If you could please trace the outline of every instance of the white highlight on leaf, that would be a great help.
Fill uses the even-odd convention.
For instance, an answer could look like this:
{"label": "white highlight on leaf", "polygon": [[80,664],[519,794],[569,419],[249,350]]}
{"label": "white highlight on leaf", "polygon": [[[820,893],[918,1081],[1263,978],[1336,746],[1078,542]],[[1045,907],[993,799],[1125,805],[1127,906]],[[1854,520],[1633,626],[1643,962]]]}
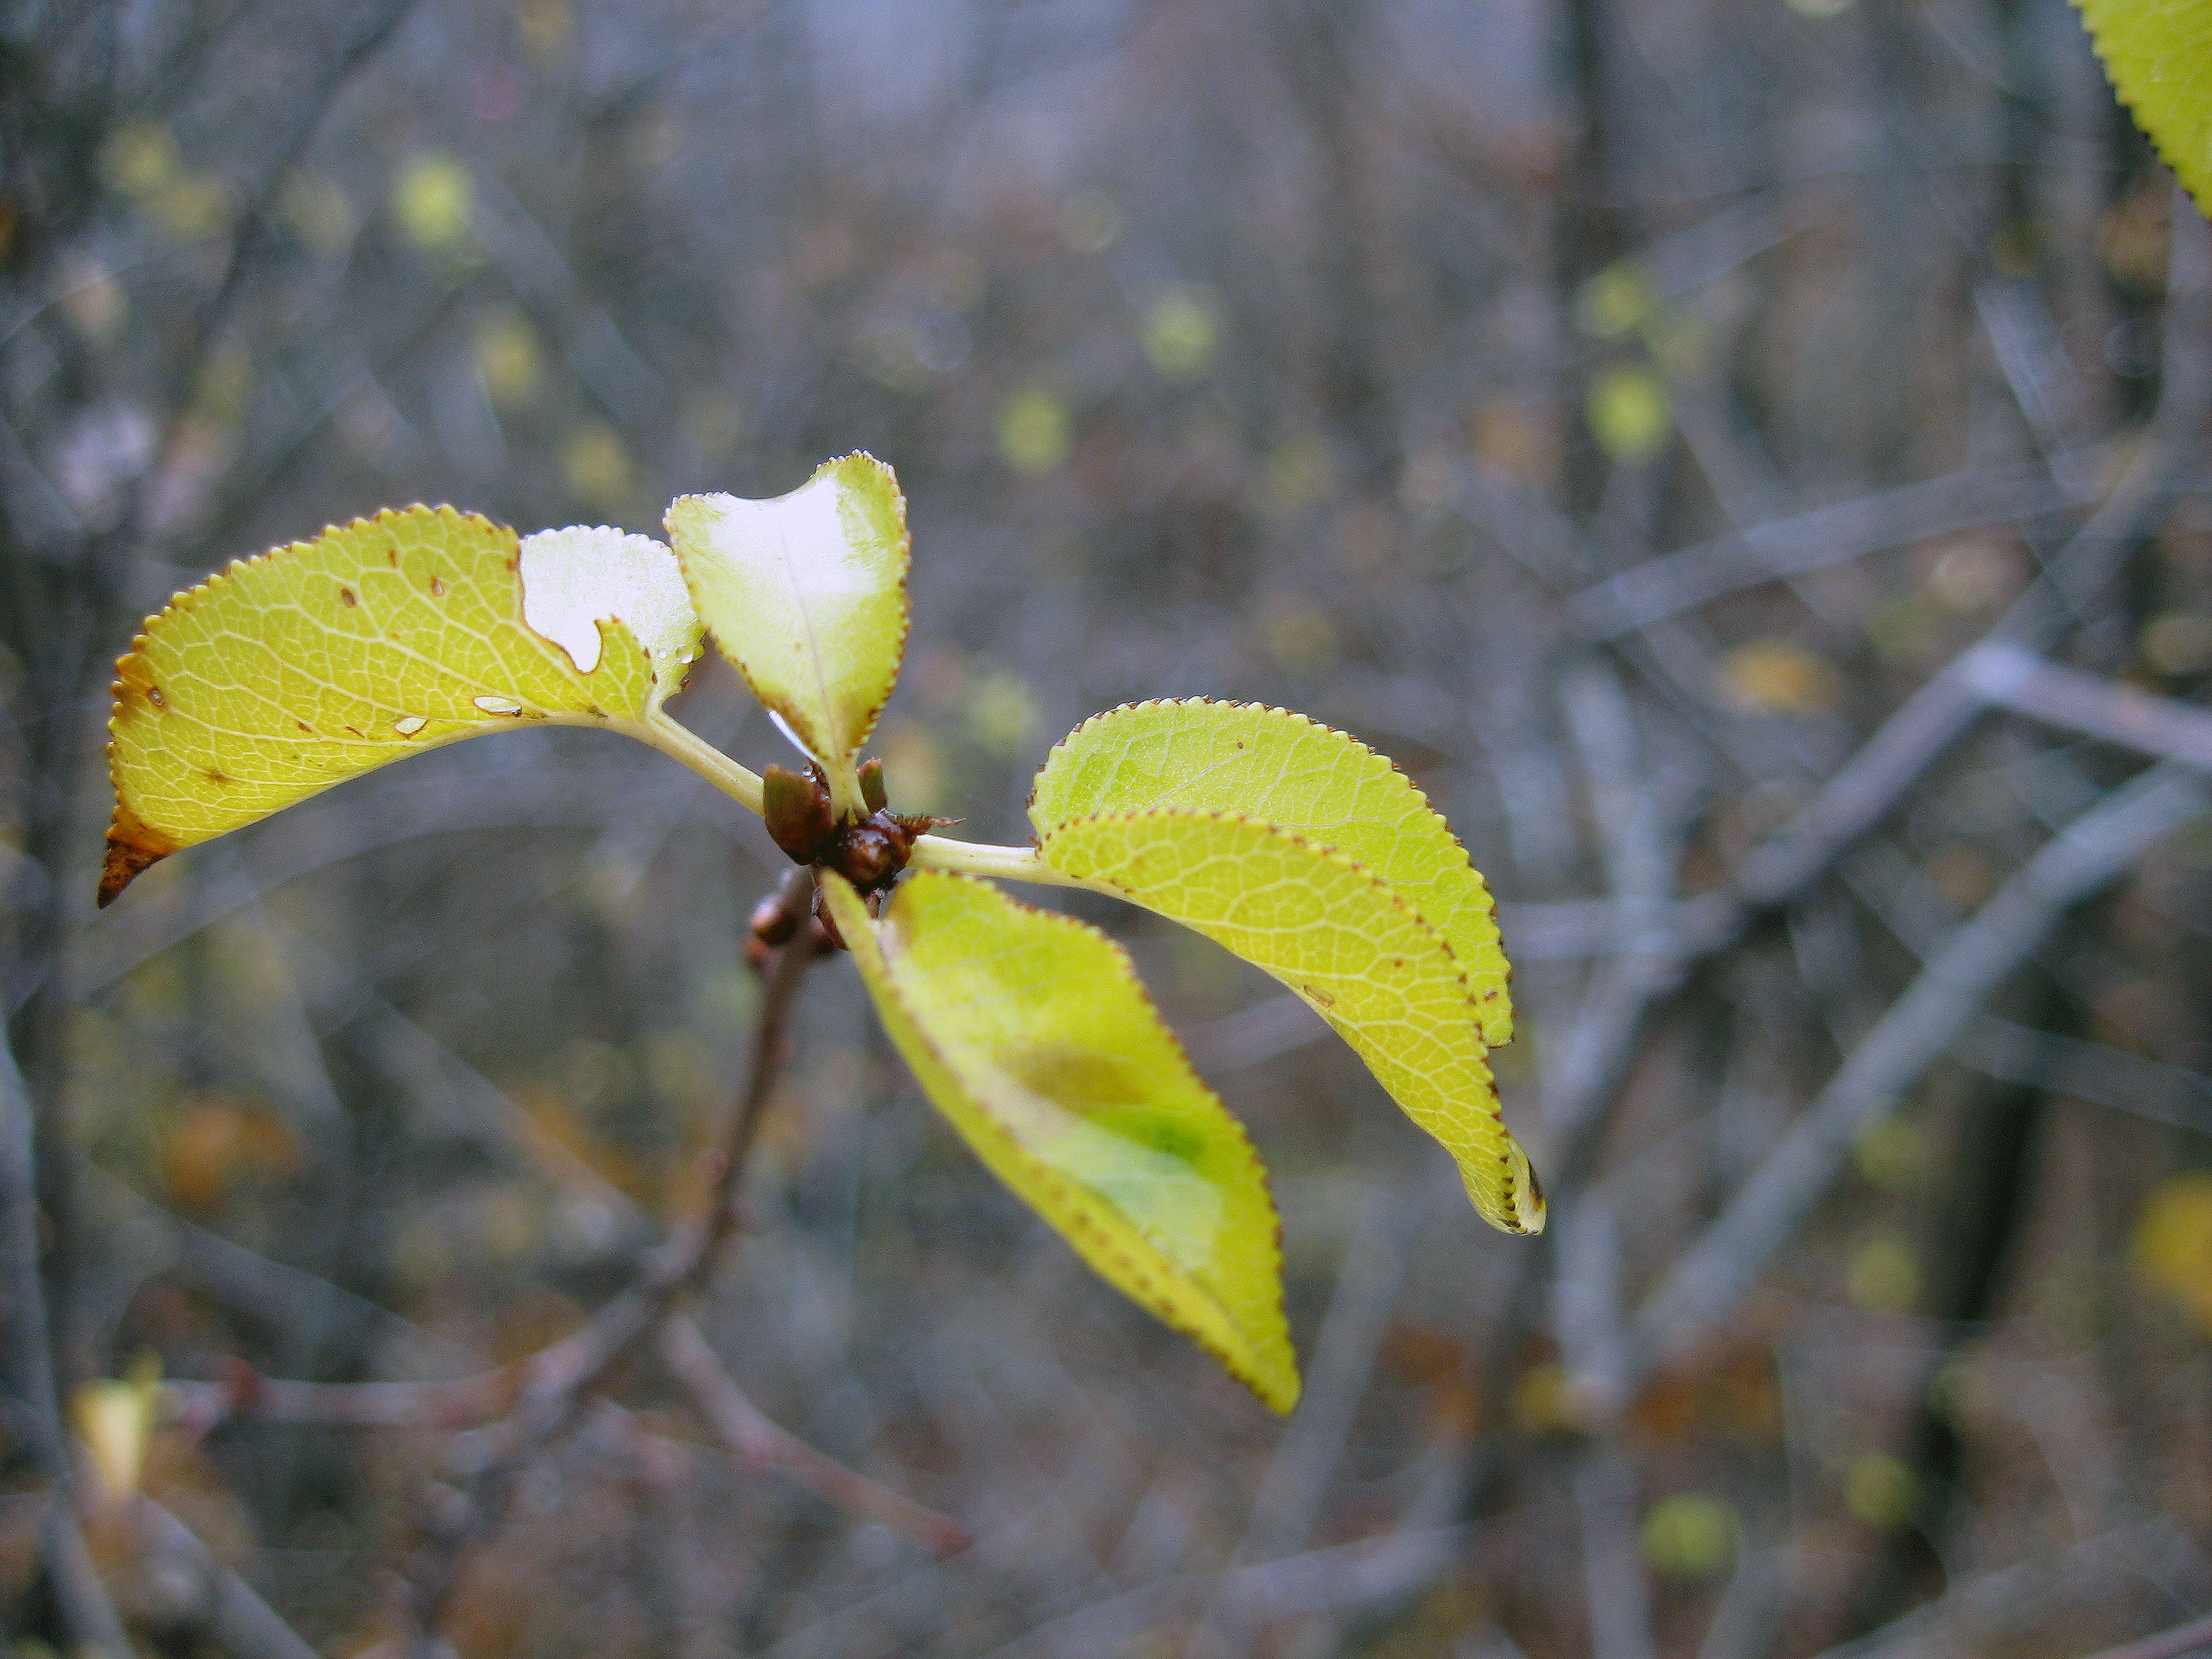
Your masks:
{"label": "white highlight on leaf", "polygon": [[392,728],[395,732],[404,737],[410,737],[421,732],[428,724],[426,717],[416,715],[407,715],[394,720]]}
{"label": "white highlight on leaf", "polygon": [[787,740],[804,757],[811,760],[817,759],[800,736],[780,712],[771,708],[767,711],[771,722]]}
{"label": "white highlight on leaf", "polygon": [[483,713],[497,715],[510,715],[520,713],[522,705],[510,699],[489,695],[474,696],[471,700],[473,706]]}
{"label": "white highlight on leaf", "polygon": [[604,526],[573,526],[538,532],[521,539],[519,570],[526,625],[565,650],[580,673],[592,673],[601,661],[603,641],[597,624],[604,619],[623,623],[650,655],[690,660],[702,632],[674,555],[666,546],[649,538]]}

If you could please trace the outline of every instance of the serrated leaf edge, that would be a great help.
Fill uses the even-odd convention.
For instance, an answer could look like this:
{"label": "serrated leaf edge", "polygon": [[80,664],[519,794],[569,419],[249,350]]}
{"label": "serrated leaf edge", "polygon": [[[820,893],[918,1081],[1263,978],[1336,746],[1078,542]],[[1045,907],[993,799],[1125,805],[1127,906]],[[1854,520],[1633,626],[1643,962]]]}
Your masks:
{"label": "serrated leaf edge", "polygon": [[2185,161],[2178,158],[2174,148],[2147,119],[2133,92],[2117,72],[2106,48],[2105,33],[2084,0],[2074,0],[2094,55],[2111,89],[2139,131],[2149,140],[2155,154],[2181,183],[2202,211],[2212,216],[2212,163],[2201,157]]}
{"label": "serrated leaf edge", "polygon": [[[1285,1398],[1269,1389],[1261,1379],[1206,1335],[1176,1318],[1156,1290],[1154,1278],[1129,1261],[1095,1224],[1082,1218],[1070,1183],[1040,1162],[1014,1137],[986,1115],[993,1137],[1040,1184],[1066,1198],[1071,1225],[1091,1240],[1094,1249],[1121,1267],[1129,1282],[1152,1299],[1139,1302],[1153,1316],[1200,1346],[1273,1410],[1285,1413],[1296,1405],[1297,1378],[1293,1355],[1291,1395]],[[1086,934],[1112,945],[1115,969],[1152,1016],[1178,1058],[1212,1095],[1179,1038],[1165,1020],[1121,946],[1102,930],[1073,917],[1007,898],[1024,912],[1073,933]],[[1251,1163],[1276,1218],[1265,1261],[1277,1293],[1275,1312],[1281,1316],[1282,1231],[1268,1171],[1243,1123],[1223,1104],[1223,1113]],[[885,988],[937,1062],[956,1078],[960,1075],[895,982]],[[921,873],[931,878],[971,883],[1004,894],[994,884],[961,872],[933,871]],[[1204,1292],[1227,1325],[1237,1322],[1218,1297]],[[835,872],[826,872],[823,879],[848,886]]]}
{"label": "serrated leaf edge", "polygon": [[[520,532],[496,520],[445,503],[432,506],[419,502],[399,507],[388,507],[340,523],[328,522],[313,536],[295,539],[230,562],[190,586],[176,592],[159,611],[145,615],[128,648],[115,659],[105,754],[114,801],[95,903],[103,908],[149,867],[190,845],[143,819],[126,795],[117,738],[130,664],[154,642],[154,633],[169,618],[198,611],[240,573],[313,548],[328,537],[371,526],[386,526],[420,513],[514,538],[504,562],[519,581],[515,623],[557,653],[562,648],[522,621],[519,599]],[[467,722],[410,746],[417,753],[497,728]],[[640,642],[656,688],[655,704],[682,688],[688,665],[678,663],[677,684],[664,693],[658,692],[659,664]],[[601,629],[617,628],[636,639],[619,620],[599,618]],[[545,711],[525,708],[524,716],[545,720]],[[593,705],[583,712],[605,720],[607,717]],[[591,678],[569,662],[569,670],[581,679]]]}
{"label": "serrated leaf edge", "polygon": [[[907,503],[894,466],[862,449],[823,461],[804,483],[779,496],[758,499],[775,501],[802,492],[832,468],[858,459],[882,467],[890,479],[905,551],[905,568],[897,587],[900,602],[900,629],[884,693],[867,711],[857,741],[842,755],[813,757],[826,767],[847,766],[872,734],[898,684],[912,630],[913,611],[910,587],[913,539]],[[737,654],[709,624],[704,629],[722,657],[736,668],[757,702],[797,730],[792,712],[769,698]],[[663,529],[675,547],[675,533],[666,517],[682,501],[703,499],[714,492],[692,491],[673,497],[663,515]],[[677,550],[678,566],[696,609],[704,622],[690,565]]]}
{"label": "serrated leaf edge", "polygon": [[[1160,807],[1130,812],[1088,814],[1063,821],[1039,842],[1039,853],[1048,865],[1051,838],[1069,829],[1096,823],[1129,822],[1150,818],[1224,821],[1249,824],[1285,840],[1322,859],[1341,864],[1364,878],[1393,904],[1407,913],[1435,942],[1454,967],[1455,977],[1467,1000],[1479,1047],[1487,1054],[1492,1046],[1482,1037],[1479,1016],[1480,1000],[1469,983],[1468,975],[1449,939],[1400,890],[1369,866],[1332,845],[1318,841],[1255,815],[1221,810]],[[1090,878],[1114,889],[1139,908],[1153,909],[1125,884],[1109,875]]]}
{"label": "serrated leaf edge", "polygon": [[[1034,843],[1041,852],[1050,832],[1036,830],[1034,816],[1037,779],[1051,766],[1054,757],[1085,732],[1102,722],[1123,714],[1157,708],[1180,709],[1210,708],[1240,712],[1256,711],[1279,717],[1340,739],[1363,755],[1382,762],[1391,776],[1413,801],[1431,813],[1443,830],[1460,866],[1473,876],[1484,897],[1485,908],[1499,939],[1499,953],[1505,968],[1501,994],[1510,1000],[1514,963],[1504,947],[1502,930],[1498,921],[1495,895],[1448,819],[1391,757],[1345,732],[1299,712],[1266,703],[1253,703],[1202,696],[1186,698],[1159,698],[1126,702],[1088,717],[1054,744],[1032,780],[1024,810],[1032,828]],[[1331,844],[1300,836],[1295,831],[1283,830],[1310,845],[1328,849],[1374,875],[1370,868]],[[1136,815],[1092,814],[1065,820],[1057,828],[1098,817]],[[1279,829],[1255,814],[1227,814]],[[1421,915],[1422,923],[1443,939],[1442,932]],[[1162,808],[1158,811],[1186,811],[1191,809]],[[1486,1050],[1492,1045],[1485,1036]],[[1480,1000],[1471,995],[1471,1000],[1479,1006]],[[1400,902],[1413,907],[1399,895]]]}
{"label": "serrated leaf edge", "polygon": [[[1452,965],[1469,1009],[1469,1022],[1479,1053],[1477,1060],[1490,1087],[1487,1103],[1475,1107],[1492,1117],[1528,1166],[1528,1177],[1539,1218],[1535,1227],[1518,1226],[1504,1230],[1521,1233],[1540,1230],[1543,1200],[1540,1182],[1525,1151],[1504,1121],[1503,1105],[1486,1062],[1492,1048],[1483,1038],[1476,998],[1450,942],[1401,891],[1364,864],[1336,848],[1254,816],[1228,811],[1155,807],[1139,812],[1091,814],[1055,825],[1054,834],[1080,825],[1104,822],[1129,822],[1144,818],[1206,819],[1244,823],[1350,868],[1368,879],[1389,902],[1405,912],[1433,939]],[[1505,1212],[1519,1218],[1522,1207],[1512,1160],[1501,1158]],[[1149,904],[1109,875],[1090,878],[1121,893],[1131,902],[1199,932],[1199,928]],[[1316,1008],[1348,1045],[1358,1050],[1325,1009]],[[1050,834],[1040,844],[1040,855],[1049,855]],[[1297,986],[1265,969],[1304,999]]]}

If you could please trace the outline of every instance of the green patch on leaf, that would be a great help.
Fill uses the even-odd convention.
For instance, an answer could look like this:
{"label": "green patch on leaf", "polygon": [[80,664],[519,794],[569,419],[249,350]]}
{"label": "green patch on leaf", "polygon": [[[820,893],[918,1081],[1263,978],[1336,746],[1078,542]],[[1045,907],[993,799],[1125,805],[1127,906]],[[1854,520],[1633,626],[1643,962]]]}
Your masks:
{"label": "green patch on leaf", "polygon": [[1208,1350],[1274,1410],[1290,1410],[1299,1383],[1282,1310],[1277,1218],[1261,1168],[1241,1126],[1196,1076],[1139,984],[1123,951],[1097,931],[1072,919],[1020,905],[988,884],[959,876],[921,872],[897,890],[880,922],[872,921],[854,890],[834,873],[823,875],[824,895],[892,1039],[939,1110],[1008,1187],[1049,1222],[1104,1279]]}
{"label": "green patch on leaf", "polygon": [[1042,838],[1042,856],[1054,869],[1110,887],[1138,903],[1189,926],[1273,975],[1314,1007],[1354,1048],[1404,1111],[1454,1155],[1469,1196],[1486,1219],[1507,1232],[1534,1233],[1543,1226],[1544,1202],[1526,1156],[1504,1125],[1479,1026],[1476,993],[1446,937],[1418,913],[1396,888],[1354,860],[1276,824],[1231,813],[1173,808],[1079,819],[1055,826]]}

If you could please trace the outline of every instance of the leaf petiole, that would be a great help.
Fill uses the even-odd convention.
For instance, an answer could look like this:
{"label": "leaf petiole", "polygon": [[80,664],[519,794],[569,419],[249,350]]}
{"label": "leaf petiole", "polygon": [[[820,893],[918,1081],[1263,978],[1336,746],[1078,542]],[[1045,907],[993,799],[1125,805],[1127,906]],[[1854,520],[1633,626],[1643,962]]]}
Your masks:
{"label": "leaf petiole", "polygon": [[1036,848],[970,842],[927,833],[915,840],[909,860],[910,867],[938,870],[990,878],[1085,889],[1121,898],[1120,891],[1106,884],[1070,875],[1045,864]]}
{"label": "leaf petiole", "polygon": [[665,714],[656,710],[643,720],[615,722],[620,730],[674,758],[758,816],[763,810],[763,784],[760,776],[737,763]]}

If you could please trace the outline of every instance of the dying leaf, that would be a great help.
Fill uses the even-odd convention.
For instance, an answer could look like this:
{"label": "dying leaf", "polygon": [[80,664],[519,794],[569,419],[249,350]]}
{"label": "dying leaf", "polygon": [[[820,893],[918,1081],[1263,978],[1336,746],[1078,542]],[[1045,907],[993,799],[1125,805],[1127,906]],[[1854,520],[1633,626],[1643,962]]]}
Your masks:
{"label": "dying leaf", "polygon": [[1054,749],[1035,782],[1029,814],[1041,840],[1075,818],[1162,810],[1241,814],[1340,852],[1387,884],[1447,941],[1474,994],[1484,1042],[1494,1048],[1511,1038],[1512,1021],[1508,978],[1489,890],[1445,822],[1389,761],[1343,734],[1296,714],[1259,706],[1193,700],[1130,705],[1089,720]]}
{"label": "dying leaf", "polygon": [[1052,828],[1041,842],[1043,861],[1060,872],[1111,887],[1135,902],[1185,923],[1282,981],[1344,1036],[1406,1113],[1453,1153],[1469,1196],[1486,1219],[1506,1232],[1533,1233],[1543,1226],[1544,1202],[1526,1156],[1503,1123],[1480,1029],[1478,994],[1444,935],[1419,915],[1396,888],[1343,854],[1276,825],[1233,813],[1171,809],[1079,819]]}
{"label": "dying leaf", "polygon": [[2105,67],[2121,99],[2200,207],[2212,213],[2212,0],[2076,0]]}
{"label": "dying leaf", "polygon": [[158,858],[251,823],[349,777],[422,748],[535,721],[625,727],[642,722],[681,682],[700,634],[669,551],[647,539],[601,528],[549,531],[519,541],[514,531],[449,508],[413,507],[380,514],[241,562],[172,600],[118,662],[109,757],[117,802],[100,893],[104,904]]}
{"label": "dying leaf", "polygon": [[1277,1219],[1261,1168],[1240,1125],[1192,1071],[1116,945],[1087,924],[1020,905],[986,882],[926,871],[898,888],[880,922],[872,921],[854,888],[825,872],[824,894],[892,1039],[938,1108],[1006,1184],[1049,1222],[1105,1279],[1207,1349],[1271,1407],[1288,1411],[1299,1384],[1281,1305]]}
{"label": "dying leaf", "polygon": [[679,496],[668,509],[665,523],[700,617],[763,702],[779,715],[839,786],[891,691],[902,659],[908,622],[906,582],[910,546],[903,501],[891,469],[863,453],[824,464],[802,488],[779,498],[757,501],[720,494]]}

